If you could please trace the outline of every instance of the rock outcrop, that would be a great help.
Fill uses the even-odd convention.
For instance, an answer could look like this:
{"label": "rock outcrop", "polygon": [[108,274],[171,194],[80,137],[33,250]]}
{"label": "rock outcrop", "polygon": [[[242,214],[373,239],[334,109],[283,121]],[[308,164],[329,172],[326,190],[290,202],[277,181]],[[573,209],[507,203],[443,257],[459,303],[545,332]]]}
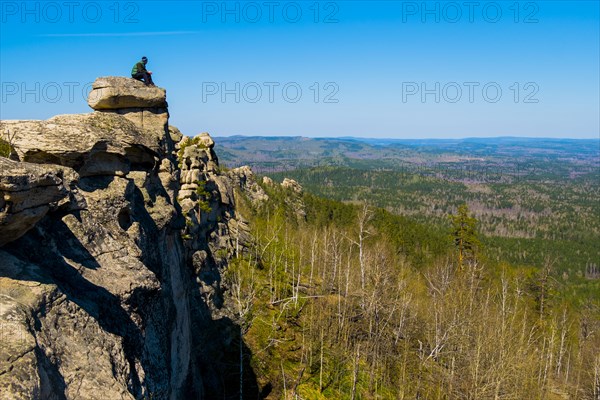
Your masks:
{"label": "rock outcrop", "polygon": [[214,151],[214,140],[206,133],[202,133],[194,138],[184,137],[176,146],[181,173],[180,178],[181,187],[178,197],[186,223],[183,233],[186,245],[192,254],[193,266],[204,302],[214,313],[221,313],[220,308],[224,301],[220,278],[229,258],[245,251],[251,239],[247,222],[236,213],[236,199],[242,192],[251,202],[256,203],[268,200],[268,196],[256,182],[252,171],[246,166],[227,171],[220,171],[217,157]]}
{"label": "rock outcrop", "polygon": [[131,108],[167,108],[166,95],[166,90],[155,86],[147,86],[142,82],[134,79],[122,77],[100,77],[94,82],[88,100],[88,104],[95,110],[109,110]]}
{"label": "rock outcrop", "polygon": [[[237,358],[241,341],[222,276],[230,258],[246,249],[251,239],[247,225],[236,209],[237,201],[263,201],[267,199],[247,167],[222,172],[209,134],[187,139],[176,128],[168,126],[165,92],[126,78],[99,78],[89,99],[95,111],[89,114],[57,116],[46,121],[0,121],[0,130],[10,130],[18,161],[0,159],[0,399],[153,399],[222,398],[236,394],[240,379]],[[251,365],[245,365],[243,378],[245,391],[255,398],[259,390]],[[150,120],[147,113],[161,116]]]}
{"label": "rock outcrop", "polygon": [[75,169],[80,176],[113,175],[125,176],[131,170],[141,170],[152,169],[158,157],[158,153],[161,148],[159,143],[147,135],[132,122],[119,116],[105,113],[94,113],[81,115],[60,115],[45,121],[0,121],[0,131],[9,131],[14,137],[12,144],[19,161],[40,164],[50,164],[66,166]]}
{"label": "rock outcrop", "polygon": [[169,144],[163,140],[168,130],[168,112],[166,98],[166,90],[155,86],[147,86],[142,82],[134,79],[121,77],[104,77],[96,79],[88,98],[88,103],[90,107],[98,112],[121,115],[131,121],[149,137],[162,146]]}
{"label": "rock outcrop", "polygon": [[281,184],[282,187],[287,189],[291,189],[293,191],[298,194],[302,194],[303,190],[300,184],[296,181],[292,179],[286,178],[285,177]]}

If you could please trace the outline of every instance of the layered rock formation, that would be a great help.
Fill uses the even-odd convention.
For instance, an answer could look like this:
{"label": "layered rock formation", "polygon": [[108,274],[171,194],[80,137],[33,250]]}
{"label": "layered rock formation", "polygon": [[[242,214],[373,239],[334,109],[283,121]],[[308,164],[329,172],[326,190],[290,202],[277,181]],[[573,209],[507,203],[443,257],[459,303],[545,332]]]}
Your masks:
{"label": "layered rock formation", "polygon": [[0,224],[3,228],[0,232],[0,246],[19,238],[30,229],[52,209],[58,207],[60,201],[68,195],[64,183],[64,171],[59,168],[26,163],[19,163],[0,157],[0,199]]}
{"label": "layered rock formation", "polygon": [[169,143],[163,141],[165,134],[168,129],[168,113],[165,89],[154,86],[146,86],[143,82],[128,78],[120,77],[103,77],[97,79],[93,84],[88,100],[89,106],[96,111],[121,115],[134,123],[146,134],[149,139],[155,140],[157,144],[165,146]]}
{"label": "layered rock formation", "polygon": [[[88,103],[96,110],[90,114],[57,116],[46,121],[0,121],[0,132],[10,131],[18,160],[0,159],[0,399],[175,399],[222,398],[235,395],[240,379],[237,365],[231,362],[239,353],[240,340],[234,314],[228,307],[227,292],[221,277],[229,259],[245,249],[251,239],[246,224],[235,208],[241,196],[255,202],[267,199],[247,167],[225,172],[221,171],[208,133],[194,139],[183,137],[176,128],[168,126],[165,92],[125,78],[101,78],[96,81]],[[259,389],[250,366],[246,365],[243,378],[247,398],[258,398]]]}
{"label": "layered rock formation", "polygon": [[91,176],[114,175],[125,176],[133,169],[143,170],[152,169],[161,148],[160,143],[147,135],[134,123],[117,115],[97,112],[92,114],[78,115],[60,115],[45,121],[2,121],[0,129],[11,132],[14,137],[12,144],[19,160],[25,162],[66,166],[75,169],[81,177]]}

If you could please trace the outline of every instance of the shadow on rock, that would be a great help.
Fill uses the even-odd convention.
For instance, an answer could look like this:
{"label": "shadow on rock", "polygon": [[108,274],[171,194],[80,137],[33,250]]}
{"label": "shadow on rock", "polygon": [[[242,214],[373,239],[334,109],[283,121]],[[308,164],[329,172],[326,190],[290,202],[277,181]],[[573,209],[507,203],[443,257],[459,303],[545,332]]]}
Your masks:
{"label": "shadow on rock", "polygon": [[[131,393],[138,396],[141,392],[141,384],[137,377],[135,363],[140,357],[143,344],[143,336],[129,314],[122,306],[119,298],[104,288],[96,285],[84,278],[78,270],[66,262],[60,252],[53,251],[53,246],[46,245],[47,240],[37,230],[33,230],[18,240],[9,244],[4,249],[20,259],[37,264],[51,277],[53,282],[68,299],[77,305],[97,321],[100,327],[105,331],[122,338],[123,348],[130,367]],[[95,269],[100,266],[95,259],[62,222],[57,220],[53,226],[57,235],[60,239],[54,244],[70,258],[86,267]],[[63,378],[55,365],[52,381],[58,382]],[[38,319],[33,329],[39,331],[42,327]],[[45,315],[42,309],[41,316]]]}
{"label": "shadow on rock", "polygon": [[241,336],[240,326],[226,316],[217,320],[203,321],[196,321],[196,326],[195,349],[196,361],[202,377],[206,398],[258,400],[263,399],[270,393],[270,386],[260,388],[255,372],[251,365],[252,353]]}

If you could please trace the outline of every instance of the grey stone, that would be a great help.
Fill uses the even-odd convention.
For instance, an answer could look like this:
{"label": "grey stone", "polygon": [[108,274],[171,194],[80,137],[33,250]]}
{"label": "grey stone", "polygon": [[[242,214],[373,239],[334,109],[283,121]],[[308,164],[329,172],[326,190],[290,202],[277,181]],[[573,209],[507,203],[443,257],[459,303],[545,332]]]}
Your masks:
{"label": "grey stone", "polygon": [[[229,379],[222,364],[212,362],[227,352],[239,329],[223,274],[231,257],[247,251],[252,241],[248,224],[234,207],[242,195],[254,203],[268,200],[248,167],[221,173],[212,138],[204,133],[194,143],[182,136],[178,146],[187,146],[179,159],[172,138],[179,139],[178,129],[168,126],[166,103],[159,92],[152,94],[136,90],[134,95],[126,95],[118,90],[131,90],[138,83],[117,84],[126,78],[99,78],[94,90],[110,87],[113,92],[106,101],[111,108],[89,114],[57,116],[46,121],[0,121],[0,127],[16,132],[15,146],[20,162],[0,158],[0,242],[0,324],[6,334],[0,335],[0,399],[64,398],[69,399],[161,399],[206,398],[205,392],[224,397],[223,379]],[[149,128],[145,115],[165,106]]]}
{"label": "grey stone", "polygon": [[88,103],[91,108],[95,110],[110,110],[141,107],[159,107],[163,108],[167,107],[166,98],[166,90],[155,86],[147,86],[142,82],[131,78],[121,77],[102,77],[97,79],[93,84],[92,89],[88,97]]}
{"label": "grey stone", "polygon": [[0,157],[0,169],[2,173],[0,177],[0,246],[19,238],[35,225],[54,206],[62,199],[66,197],[68,193],[63,184],[63,171],[60,167],[44,166],[26,163],[21,163]]}

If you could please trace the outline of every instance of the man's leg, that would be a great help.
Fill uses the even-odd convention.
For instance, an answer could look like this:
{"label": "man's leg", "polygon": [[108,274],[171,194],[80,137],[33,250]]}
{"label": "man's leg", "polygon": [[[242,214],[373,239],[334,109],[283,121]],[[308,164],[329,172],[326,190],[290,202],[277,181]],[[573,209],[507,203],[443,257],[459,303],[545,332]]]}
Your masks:
{"label": "man's leg", "polygon": [[150,75],[144,72],[139,72],[133,75],[132,74],[132,78],[142,81],[147,85],[153,84],[151,79]]}
{"label": "man's leg", "polygon": [[144,81],[146,84],[147,85],[154,85],[152,78],[150,74],[146,72],[143,73],[144,77]]}

